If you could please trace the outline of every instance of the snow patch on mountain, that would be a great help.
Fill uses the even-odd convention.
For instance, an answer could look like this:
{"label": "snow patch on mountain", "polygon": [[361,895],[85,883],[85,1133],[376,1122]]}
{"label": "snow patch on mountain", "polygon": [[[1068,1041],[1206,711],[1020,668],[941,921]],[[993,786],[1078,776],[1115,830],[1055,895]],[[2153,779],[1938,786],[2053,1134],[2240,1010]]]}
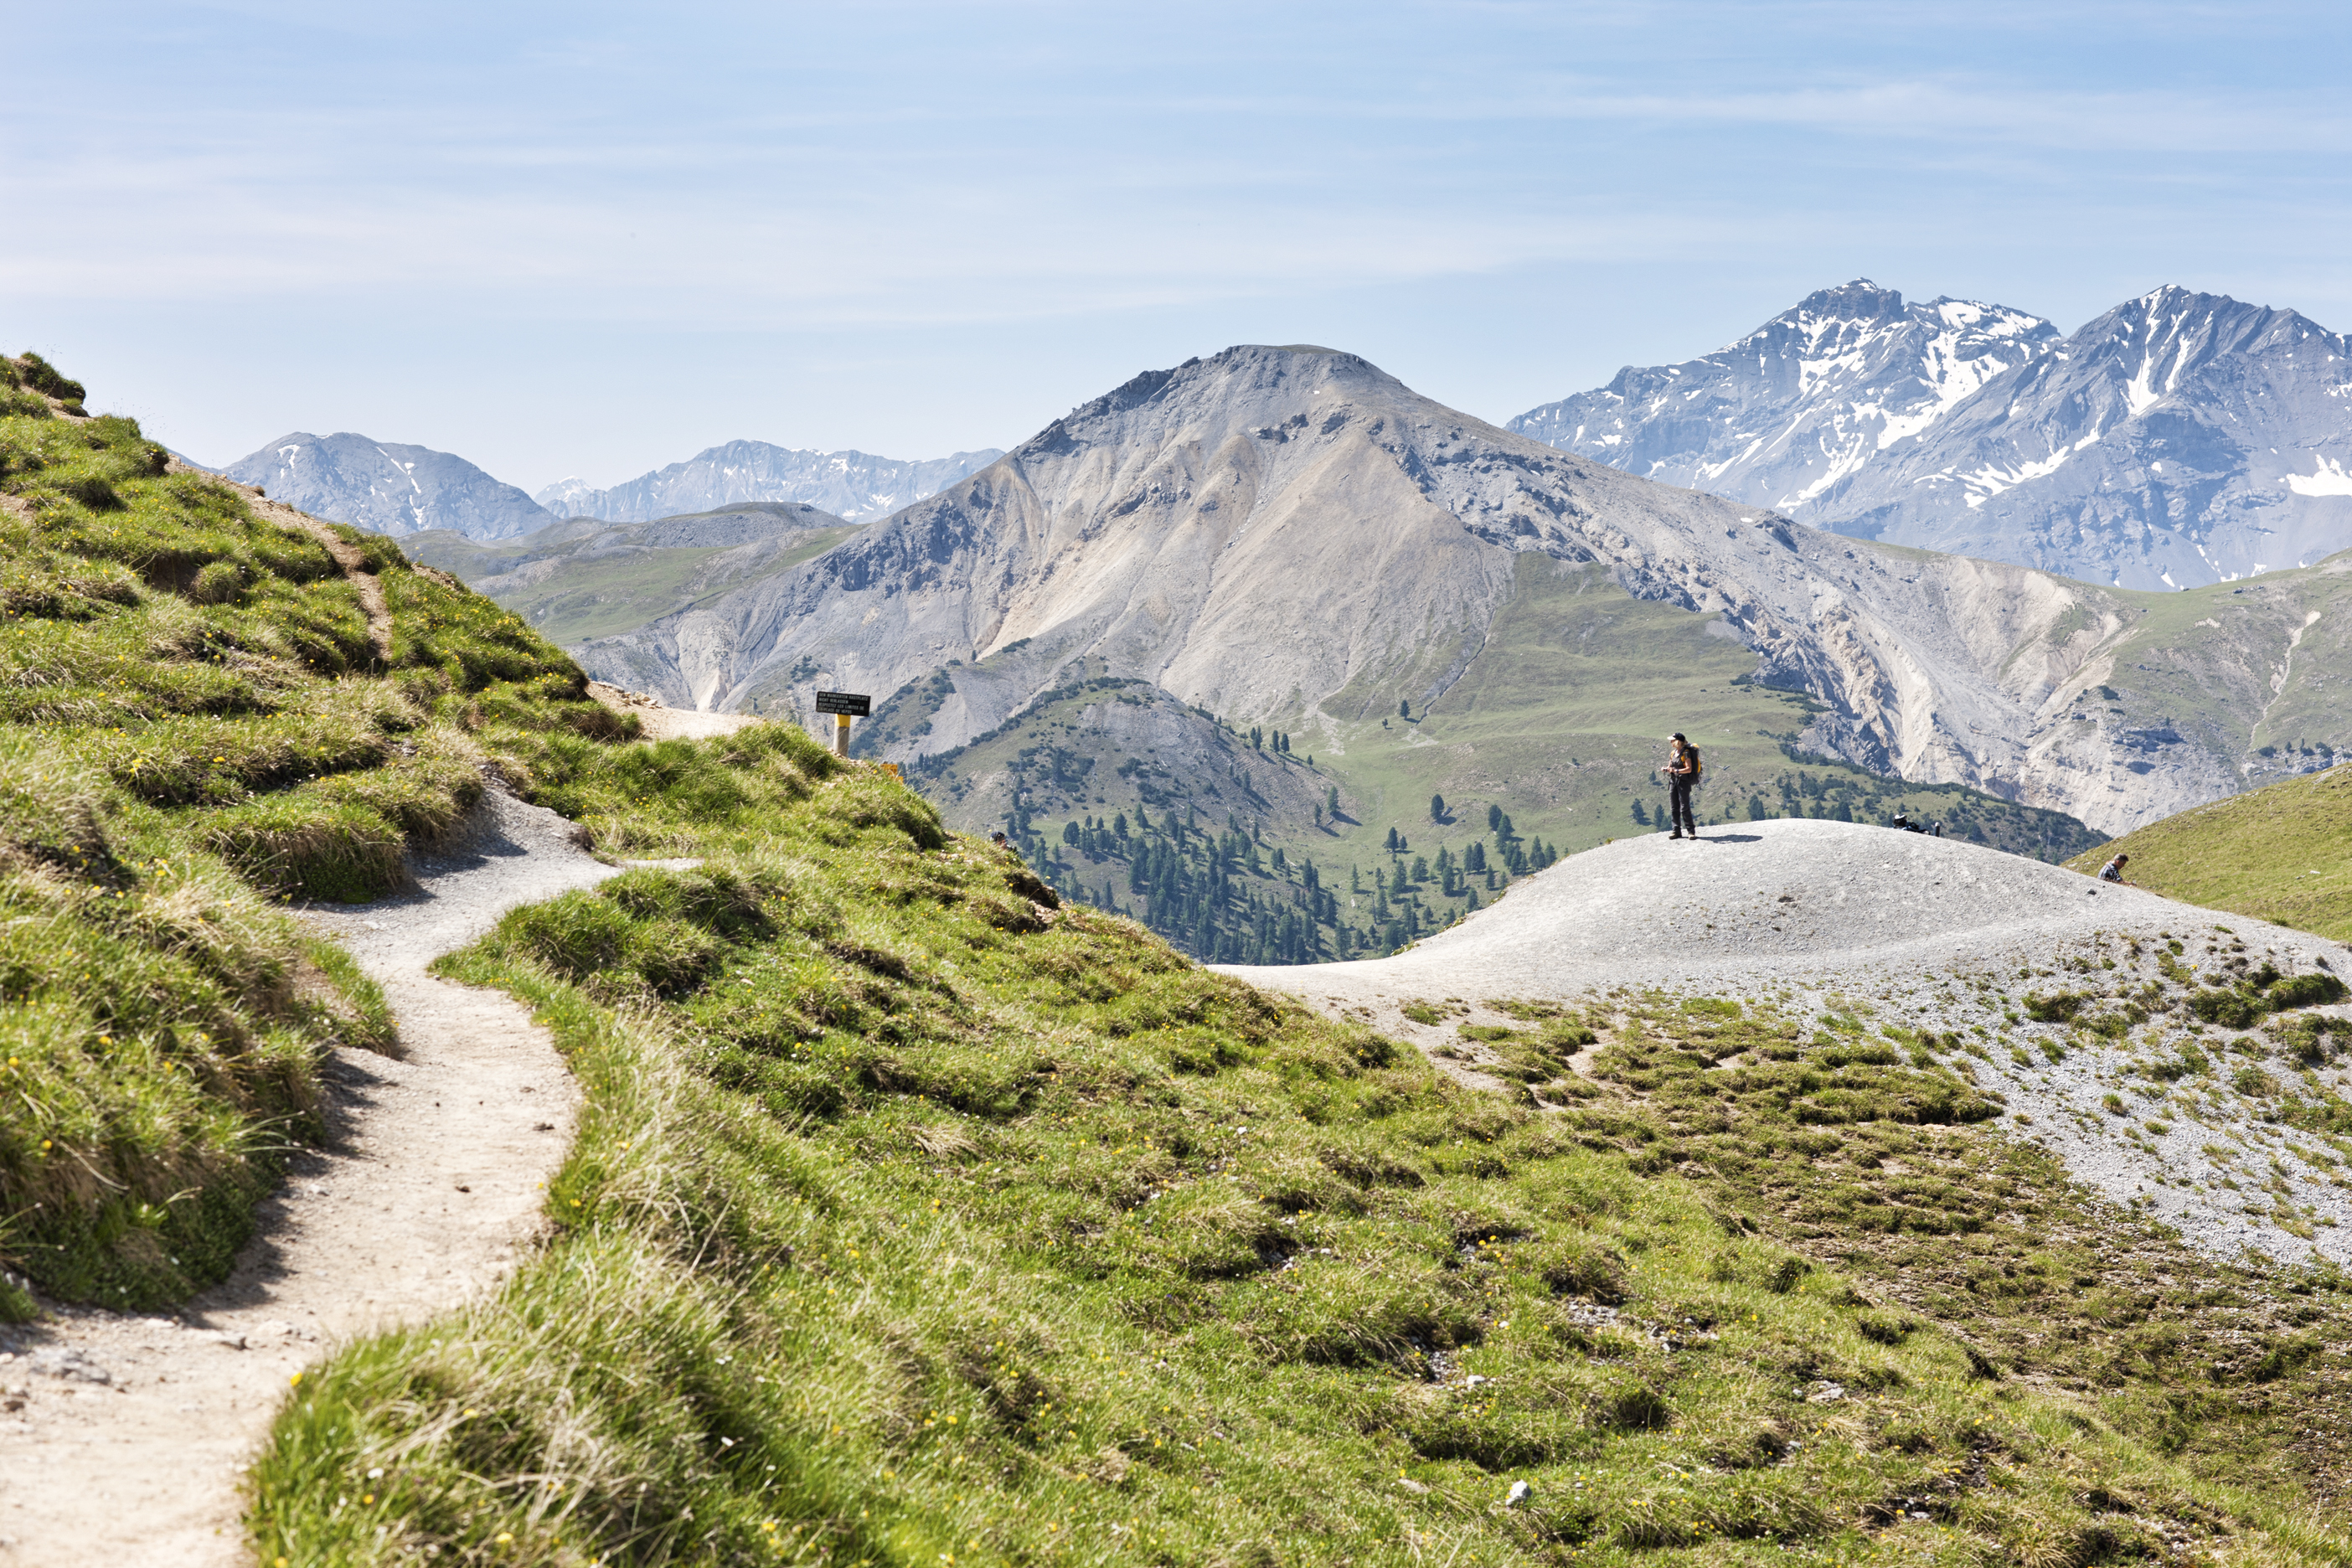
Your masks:
{"label": "snow patch on mountain", "polygon": [[2344,464],[2333,458],[2315,454],[2316,471],[2311,475],[2290,474],[2282,479],[2296,494],[2310,497],[2329,497],[2352,496],[2352,473],[2348,473]]}

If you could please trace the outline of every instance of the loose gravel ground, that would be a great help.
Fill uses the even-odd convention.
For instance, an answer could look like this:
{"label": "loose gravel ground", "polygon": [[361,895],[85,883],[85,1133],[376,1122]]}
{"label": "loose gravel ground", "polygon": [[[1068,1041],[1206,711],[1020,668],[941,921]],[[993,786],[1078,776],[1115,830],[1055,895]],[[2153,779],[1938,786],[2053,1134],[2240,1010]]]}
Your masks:
{"label": "loose gravel ground", "polygon": [[416,889],[375,905],[309,913],[348,947],[388,994],[400,1027],[401,1058],[340,1050],[327,1066],[331,1135],[327,1148],[297,1155],[284,1187],[259,1208],[259,1228],[230,1279],[174,1313],[141,1317],[66,1306],[0,1340],[0,1563],[231,1565],[247,1561],[239,1518],[243,1471],[295,1375],[340,1342],[446,1310],[498,1280],[540,1226],[541,1185],[569,1145],[578,1095],[549,1037],[510,997],[433,979],[425,965],[486,931],[504,911],[612,875],[576,841],[574,826],[552,813],[493,794],[461,848],[416,861]]}
{"label": "loose gravel ground", "polygon": [[[2030,991],[2136,988],[2153,979],[2171,940],[2206,984],[2238,960],[2295,973],[2326,966],[2352,981],[2352,951],[2309,934],[2205,910],[1963,842],[1843,823],[1783,820],[1711,829],[1696,843],[1648,835],[1581,853],[1514,886],[1496,904],[1389,959],[1293,968],[1221,965],[1226,972],[1408,1037],[1474,1079],[1479,1053],[1455,1034],[1455,1025],[1512,1022],[1479,1003],[1512,997],[1580,1002],[1623,989],[1770,999],[1798,1017],[1867,1006],[1886,1023],[1969,1033],[1979,1047],[1968,1068],[2007,1100],[2006,1132],[2047,1145],[2084,1184],[2175,1226],[2189,1243],[2217,1255],[2352,1263],[2352,1197],[2345,1166],[2325,1142],[2269,1121],[2279,1089],[2344,1093],[2352,1077],[2342,1065],[2311,1073],[2277,1057],[2266,1037],[2160,1016],[2115,1042],[2021,1017],[2015,999]],[[2217,1066],[2169,1083],[2133,1069],[2175,1058],[2191,1043]],[[1469,1004],[1470,1011],[1434,1026],[1404,1016],[1408,1003]],[[2277,1087],[2236,1088],[2249,1067]]]}
{"label": "loose gravel ground", "polygon": [[650,742],[681,739],[709,739],[730,734],[761,719],[752,714],[680,710],[667,707],[650,695],[634,692],[600,681],[589,682],[589,693],[594,700],[617,711],[634,713],[640,720],[644,740]]}

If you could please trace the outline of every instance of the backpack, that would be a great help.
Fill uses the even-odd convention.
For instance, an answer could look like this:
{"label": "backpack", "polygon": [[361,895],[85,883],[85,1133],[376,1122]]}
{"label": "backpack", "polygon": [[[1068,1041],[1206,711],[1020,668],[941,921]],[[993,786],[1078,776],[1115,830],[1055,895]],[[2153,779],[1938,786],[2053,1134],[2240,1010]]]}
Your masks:
{"label": "backpack", "polygon": [[1685,755],[1689,764],[1689,777],[1692,787],[1696,789],[1703,773],[1703,763],[1698,749],[1686,743],[1685,747]]}

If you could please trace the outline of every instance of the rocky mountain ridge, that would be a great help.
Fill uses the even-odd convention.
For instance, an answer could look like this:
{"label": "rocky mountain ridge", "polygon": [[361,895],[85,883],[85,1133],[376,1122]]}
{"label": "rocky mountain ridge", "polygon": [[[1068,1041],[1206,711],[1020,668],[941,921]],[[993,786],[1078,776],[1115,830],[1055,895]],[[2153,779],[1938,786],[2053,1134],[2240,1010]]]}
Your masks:
{"label": "rocky mountain ridge", "polygon": [[2352,542],[2352,342],[2295,313],[2168,287],[2124,303],[1952,408],[1933,426],[1840,479],[1819,495],[1819,514],[1836,531],[1961,553],[1991,554],[2075,576],[2143,589],[2173,589],[2310,564]]}
{"label": "rocky mountain ridge", "polygon": [[1516,431],[1643,476],[1751,501],[1838,532],[1996,559],[2130,589],[2179,589],[2313,563],[2352,542],[2352,344],[2294,313],[2170,287],[2131,300],[2063,339],[2044,320],[2003,307],[1946,300],[1906,307],[1898,293],[1862,279],[1812,295],[1735,344],[1683,364],[1624,370],[1606,387],[1532,410],[1509,423]]}
{"label": "rocky mountain ridge", "polygon": [[1805,516],[1808,504],[1890,446],[1931,426],[1993,378],[2039,357],[2060,335],[2047,320],[2002,306],[1941,298],[1921,305],[1906,304],[1899,292],[1857,279],[1815,293],[1734,343],[1697,359],[1661,367],[1625,367],[1607,386],[1531,410],[1507,422],[1512,431],[1653,479]]}
{"label": "rocky mountain ridge", "polygon": [[713,510],[734,503],[778,501],[812,505],[852,521],[886,515],[948,487],[1002,456],[1001,449],[991,448],[926,460],[893,459],[853,450],[828,452],[787,448],[754,440],[736,440],[706,449],[688,459],[602,489],[571,478],[540,490],[537,502],[562,517],[589,516],[614,522],[638,522],[668,516]]}
{"label": "rocky mountain ridge", "polygon": [[[2335,566],[2233,607],[2232,631],[2176,630],[2134,596],[2015,565],[1826,534],[1765,510],[1640,479],[1444,408],[1355,355],[1313,347],[1245,346],[1141,376],[1065,416],[991,467],[786,572],[576,652],[599,677],[691,707],[802,704],[819,684],[887,693],[945,668],[1018,650],[1022,671],[944,698],[908,752],[948,749],[1001,724],[1077,658],[1153,684],[1202,710],[1297,732],[1297,747],[1337,757],[1380,714],[1441,700],[1476,662],[1528,556],[1598,569],[1625,595],[1679,607],[1751,651],[1757,682],[1809,693],[1816,705],[1801,745],[1910,780],[1966,784],[2116,831],[2241,788],[2256,731],[2292,685],[2299,640],[2344,579]],[[2117,663],[2159,634],[2202,689],[2229,687],[2230,701],[2196,708]],[[2078,720],[2086,692],[2130,688]],[[2322,701],[2310,720],[2331,735],[2335,710]]]}

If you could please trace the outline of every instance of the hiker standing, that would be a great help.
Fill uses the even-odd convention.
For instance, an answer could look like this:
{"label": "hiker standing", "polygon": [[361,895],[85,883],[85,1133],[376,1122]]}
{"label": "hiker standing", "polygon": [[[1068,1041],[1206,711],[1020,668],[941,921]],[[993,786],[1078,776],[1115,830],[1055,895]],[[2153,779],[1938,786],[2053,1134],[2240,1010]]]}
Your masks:
{"label": "hiker standing", "polygon": [[1701,774],[1702,764],[1696,748],[1691,745],[1681,731],[1671,735],[1671,754],[1665,768],[1669,788],[1670,838],[1698,837],[1692,803],[1692,795]]}

